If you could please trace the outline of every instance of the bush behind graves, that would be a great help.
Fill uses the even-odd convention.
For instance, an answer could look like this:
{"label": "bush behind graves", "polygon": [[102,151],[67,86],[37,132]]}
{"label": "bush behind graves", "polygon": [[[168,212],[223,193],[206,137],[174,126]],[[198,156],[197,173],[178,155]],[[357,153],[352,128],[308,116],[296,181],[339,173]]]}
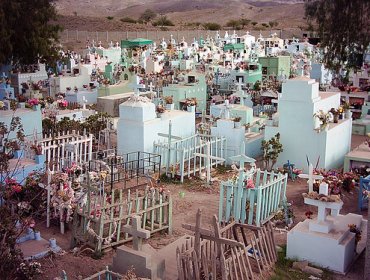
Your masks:
{"label": "bush behind graves", "polygon": [[210,22],[203,24],[203,27],[207,30],[209,30],[213,31],[220,30],[221,28],[220,24],[211,22]]}
{"label": "bush behind graves", "polygon": [[125,17],[120,19],[121,22],[132,23],[137,23],[137,20],[133,19],[129,17]]}

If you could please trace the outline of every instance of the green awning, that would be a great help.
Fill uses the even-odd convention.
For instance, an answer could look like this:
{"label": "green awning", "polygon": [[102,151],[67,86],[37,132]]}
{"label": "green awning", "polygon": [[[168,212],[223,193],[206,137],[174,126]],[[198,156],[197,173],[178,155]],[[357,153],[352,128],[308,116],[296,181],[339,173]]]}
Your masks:
{"label": "green awning", "polygon": [[148,39],[140,38],[135,38],[137,39],[127,40],[121,40],[121,48],[130,48],[142,46],[149,45],[153,44],[153,41]]}
{"label": "green awning", "polygon": [[223,46],[224,51],[231,50],[240,50],[245,48],[243,47],[245,47],[243,43],[238,43],[234,44],[228,44],[224,45],[224,48]]}

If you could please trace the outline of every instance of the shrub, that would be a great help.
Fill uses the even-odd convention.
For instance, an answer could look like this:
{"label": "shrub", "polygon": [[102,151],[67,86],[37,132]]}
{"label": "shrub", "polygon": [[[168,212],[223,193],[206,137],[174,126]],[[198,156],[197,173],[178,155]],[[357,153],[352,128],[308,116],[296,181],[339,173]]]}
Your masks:
{"label": "shrub", "polygon": [[112,16],[107,16],[106,18],[109,20],[113,20],[115,18]]}
{"label": "shrub", "polygon": [[129,17],[123,17],[125,18],[121,18],[120,21],[122,22],[133,23],[137,23],[137,20],[133,19]]}
{"label": "shrub", "polygon": [[215,31],[216,30],[220,30],[221,28],[221,26],[219,24],[215,23],[206,23],[202,25],[204,26],[203,27],[207,30]]}
{"label": "shrub", "polygon": [[141,15],[139,19],[140,20],[143,22],[148,22],[152,20],[157,16],[155,12],[150,9],[148,9],[144,11]]}
{"label": "shrub", "polygon": [[174,26],[174,23],[165,16],[161,16],[163,17],[160,17],[157,21],[153,22],[153,26]]}

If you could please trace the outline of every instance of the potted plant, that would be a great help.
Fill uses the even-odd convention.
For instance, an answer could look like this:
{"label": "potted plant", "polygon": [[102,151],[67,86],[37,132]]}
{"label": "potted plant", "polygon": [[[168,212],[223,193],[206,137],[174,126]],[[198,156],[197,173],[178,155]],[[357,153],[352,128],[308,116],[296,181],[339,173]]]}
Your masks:
{"label": "potted plant", "polygon": [[156,112],[158,117],[162,117],[160,116],[165,112],[165,108],[161,105],[158,105],[156,108]]}
{"label": "potted plant", "polygon": [[329,117],[329,113],[325,113],[321,110],[318,111],[318,112],[314,114],[315,120],[315,130],[318,130],[319,133],[321,130],[328,129]]}
{"label": "potted plant", "polygon": [[350,117],[351,119],[351,114],[352,116],[350,109],[350,104],[347,102],[346,101],[343,105],[344,115],[345,113],[345,118],[349,119]]}
{"label": "potted plant", "polygon": [[233,119],[234,123],[234,128],[240,128],[241,126],[241,117],[236,117]]}
{"label": "potted plant", "polygon": [[187,98],[185,101],[185,102],[187,109],[188,112],[195,112],[195,108],[197,105],[197,99],[195,98]]}
{"label": "potted plant", "polygon": [[339,119],[339,111],[333,108],[331,108],[330,113],[332,113],[333,117],[333,121],[334,123],[338,123]]}
{"label": "potted plant", "polygon": [[173,97],[174,96],[167,96],[163,98],[165,99],[164,100],[166,104],[166,109],[170,110],[174,110]]}

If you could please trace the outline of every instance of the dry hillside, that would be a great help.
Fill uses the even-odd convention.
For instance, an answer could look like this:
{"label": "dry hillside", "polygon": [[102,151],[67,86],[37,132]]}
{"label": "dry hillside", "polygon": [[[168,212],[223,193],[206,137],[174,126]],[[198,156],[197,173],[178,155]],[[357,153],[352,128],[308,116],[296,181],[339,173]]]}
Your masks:
{"label": "dry hillside", "polygon": [[123,1],[111,0],[102,0],[98,1],[90,0],[58,0],[54,2],[58,11],[61,15],[57,21],[66,29],[77,29],[90,31],[117,30],[150,30],[155,28],[146,25],[121,23],[120,19],[124,17],[129,17],[137,20],[146,9],[151,9],[159,15],[165,15],[177,25],[173,29],[180,29],[187,28],[187,23],[195,23],[216,22],[223,25],[228,21],[232,19],[247,18],[260,24],[275,21],[279,23],[278,28],[300,27],[305,25],[303,4],[296,0],[282,0],[278,1],[258,0],[146,0],[127,0]]}

